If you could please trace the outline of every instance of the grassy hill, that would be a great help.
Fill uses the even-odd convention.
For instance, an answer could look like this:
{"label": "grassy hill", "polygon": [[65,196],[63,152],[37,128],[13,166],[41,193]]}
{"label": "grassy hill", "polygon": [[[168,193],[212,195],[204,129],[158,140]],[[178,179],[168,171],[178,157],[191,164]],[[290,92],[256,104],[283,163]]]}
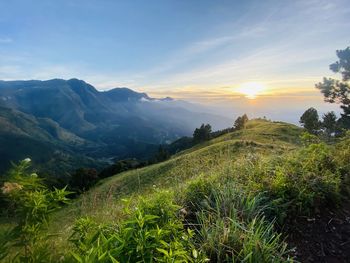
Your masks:
{"label": "grassy hill", "polygon": [[180,193],[194,179],[199,178],[222,177],[229,174],[235,164],[250,155],[275,156],[295,149],[300,146],[299,136],[302,132],[300,128],[290,124],[278,122],[271,122],[264,120],[251,120],[245,130],[229,133],[207,142],[198,145],[173,156],[170,160],[143,168],[122,173],[98,182],[98,185],[83,195],[71,205],[56,215],[52,228],[54,233],[64,229],[62,240],[63,244],[71,230],[70,226],[73,224],[74,220],[80,217],[88,216],[100,223],[110,222],[123,216],[124,198],[130,198],[135,201],[140,197],[149,197],[161,190],[165,189]]}
{"label": "grassy hill", "polygon": [[[82,231],[75,222],[80,218],[94,222],[95,228],[89,229],[83,236],[90,234],[96,237],[105,226],[113,226],[117,229],[114,234],[107,231],[110,239],[116,238],[114,242],[130,242],[121,249],[131,249],[135,243],[136,256],[129,251],[129,259],[140,260],[137,255],[142,254],[136,239],[144,229],[138,229],[141,225],[136,223],[145,213],[144,225],[151,228],[146,236],[157,231],[171,232],[171,235],[165,234],[164,240],[152,254],[154,256],[158,253],[163,257],[185,259],[184,262],[204,262],[207,258],[212,262],[291,262],[295,254],[284,240],[288,233],[283,230],[298,216],[313,216],[318,210],[331,204],[335,206],[341,203],[347,184],[350,169],[349,164],[349,139],[345,139],[334,146],[317,142],[315,137],[307,137],[301,140],[302,129],[290,124],[259,119],[249,121],[245,129],[229,133],[181,152],[164,162],[143,168],[125,172],[103,180],[94,187],[54,215],[48,232],[57,235],[52,240],[53,254],[66,255],[69,259],[69,251],[73,250],[80,253],[82,262],[92,262],[97,259],[90,253],[95,253],[97,248],[110,253],[112,248],[103,246],[94,239],[80,241],[78,250],[74,250],[72,244],[67,241],[72,234]],[[168,226],[171,222],[180,227],[179,235],[192,241],[186,244],[176,239],[177,232]],[[168,256],[173,251],[180,251],[178,256]],[[147,238],[140,243],[147,247]],[[130,229],[137,229],[134,237]],[[188,235],[182,229],[191,229]],[[148,249],[155,244],[153,240]],[[123,231],[128,232],[122,238]]]}
{"label": "grassy hill", "polygon": [[79,205],[87,199],[93,198],[95,202],[85,202],[96,206],[98,210],[88,208],[81,210],[80,215],[91,215],[91,213],[100,214],[101,205],[107,205],[105,201],[107,196],[112,195],[111,201],[115,203],[114,199],[119,200],[128,196],[136,194],[147,194],[153,191],[154,187],[164,189],[180,187],[184,185],[186,181],[206,174],[217,173],[240,158],[253,153],[267,155],[277,155],[286,151],[292,150],[300,146],[300,141],[299,137],[302,131],[301,129],[293,125],[279,122],[275,123],[262,120],[251,120],[245,130],[233,132],[207,142],[198,145],[175,155],[169,160],[164,162],[139,169],[122,173],[99,182],[99,184],[80,198],[82,199],[73,205]]}

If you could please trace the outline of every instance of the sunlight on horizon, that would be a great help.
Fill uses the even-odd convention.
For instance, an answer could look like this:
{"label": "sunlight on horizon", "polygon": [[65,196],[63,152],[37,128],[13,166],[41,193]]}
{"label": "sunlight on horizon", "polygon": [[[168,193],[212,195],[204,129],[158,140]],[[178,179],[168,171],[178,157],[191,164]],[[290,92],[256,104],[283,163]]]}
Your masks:
{"label": "sunlight on horizon", "polygon": [[249,99],[253,99],[257,98],[257,96],[261,95],[265,90],[266,92],[266,87],[264,84],[256,82],[248,82],[240,85],[238,89],[236,91],[244,95],[245,95],[245,97]]}

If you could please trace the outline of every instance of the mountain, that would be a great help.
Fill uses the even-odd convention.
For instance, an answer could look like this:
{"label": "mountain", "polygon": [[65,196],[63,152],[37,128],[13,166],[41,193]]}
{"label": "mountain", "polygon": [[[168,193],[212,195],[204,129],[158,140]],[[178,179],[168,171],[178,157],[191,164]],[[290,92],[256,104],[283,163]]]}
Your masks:
{"label": "mountain", "polygon": [[[31,157],[35,163],[43,167],[49,162],[54,163],[57,155],[66,156],[68,160],[77,160],[83,165],[95,166],[94,161],[105,162],[113,158],[125,158],[129,157],[148,158],[154,153],[160,143],[167,143],[186,135],[191,135],[194,129],[202,123],[210,123],[216,129],[224,128],[231,125],[231,120],[212,114],[193,111],[182,102],[168,97],[160,99],[152,98],[145,93],[140,93],[127,88],[116,88],[106,91],[98,91],[91,85],[82,80],[74,79],[67,80],[57,79],[43,81],[38,80],[22,81],[0,81],[0,132],[1,136],[0,143],[2,161],[0,172],[7,168],[11,162],[27,157]],[[75,161],[70,161],[70,168],[76,167]],[[66,172],[66,168],[59,172]]]}

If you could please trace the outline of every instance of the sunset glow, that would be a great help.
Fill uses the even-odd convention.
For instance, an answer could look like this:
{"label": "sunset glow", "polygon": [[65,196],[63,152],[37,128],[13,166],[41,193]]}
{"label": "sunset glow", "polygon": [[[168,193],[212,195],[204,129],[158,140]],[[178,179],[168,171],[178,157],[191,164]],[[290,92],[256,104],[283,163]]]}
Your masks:
{"label": "sunset glow", "polygon": [[243,83],[236,91],[242,94],[246,97],[250,99],[254,99],[259,95],[263,93],[266,89],[265,85],[255,82],[246,82],[248,83]]}

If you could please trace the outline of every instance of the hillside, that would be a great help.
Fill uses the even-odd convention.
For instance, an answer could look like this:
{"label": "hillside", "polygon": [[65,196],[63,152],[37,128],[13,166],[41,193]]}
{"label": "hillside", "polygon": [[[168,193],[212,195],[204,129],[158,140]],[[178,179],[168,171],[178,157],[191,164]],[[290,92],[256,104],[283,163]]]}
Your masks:
{"label": "hillside", "polygon": [[58,242],[60,246],[65,246],[65,241],[71,230],[71,226],[76,218],[88,216],[100,223],[110,222],[123,216],[123,199],[128,198],[136,200],[138,196],[149,197],[164,189],[180,193],[187,187],[188,183],[197,178],[225,177],[234,169],[234,165],[247,157],[261,156],[272,157],[288,152],[300,147],[299,135],[301,134],[301,129],[293,125],[279,122],[275,123],[262,120],[252,120],[247,125],[247,129],[227,134],[210,141],[201,144],[177,154],[167,161],[140,169],[125,172],[99,182],[93,189],[83,195],[70,206],[66,208],[56,215],[52,229],[55,232],[65,229],[62,234],[62,243]]}
{"label": "hillside", "polygon": [[[182,136],[192,134],[193,130],[203,122],[211,122],[215,128],[222,128],[230,124],[231,120],[208,113],[196,112],[184,107],[188,104],[168,98],[158,99],[149,97],[146,93],[140,93],[127,88],[115,88],[108,91],[98,91],[91,85],[81,80],[75,79],[66,80],[58,79],[43,81],[36,80],[26,81],[0,81],[0,133],[2,137],[0,144],[0,149],[6,149],[6,153],[2,152],[2,163],[0,167],[0,174],[10,167],[10,161],[18,161],[26,157],[30,156],[37,168],[47,167],[49,170],[41,170],[57,176],[81,167],[100,167],[101,163],[105,166],[112,158],[121,159],[130,157],[144,159],[152,157],[159,144],[172,141]],[[62,156],[69,156],[66,166],[55,170],[48,162],[63,162],[62,158],[54,157],[57,152]]]}
{"label": "hillside", "polygon": [[[162,257],[162,253],[172,253],[172,249],[182,252],[177,256],[168,256],[172,259],[186,258],[185,262],[205,262],[207,258],[212,262],[232,262],[233,258],[240,262],[293,262],[295,257],[303,262],[326,262],[329,258],[337,262],[346,262],[347,252],[350,245],[346,220],[349,215],[342,207],[348,206],[349,202],[345,199],[348,188],[350,140],[345,138],[334,146],[315,141],[313,137],[301,139],[302,129],[291,124],[260,119],[248,121],[245,129],[231,132],[178,153],[165,162],[125,172],[103,180],[70,204],[54,214],[48,232],[56,236],[49,241],[53,258],[64,257],[70,262],[114,262],[108,259],[96,259],[107,253],[120,260],[126,255],[124,249],[129,249],[130,257],[121,261],[132,262],[137,259],[143,261],[136,255],[150,255]],[[167,242],[156,245],[156,240],[144,237],[142,242],[137,239],[147,229],[151,231],[169,231],[174,234],[162,238],[171,238]],[[183,236],[182,228],[191,229],[195,232],[189,232],[190,243],[183,243],[173,240],[178,233]],[[138,241],[140,246],[146,245],[144,253],[132,248]],[[117,250],[106,241],[123,242]],[[152,251],[153,246],[163,247],[159,255]],[[331,220],[334,229],[330,232],[324,231],[324,227],[330,227]],[[66,241],[74,237],[78,239],[72,243]],[[74,259],[70,257],[70,251],[75,251]],[[78,250],[74,250],[74,242],[79,246]],[[119,236],[127,230],[126,236]],[[130,234],[131,228],[137,231]],[[173,224],[178,225],[176,232]],[[182,246],[172,247],[175,243]],[[337,248],[328,247],[329,243]],[[109,230],[118,229],[115,233]],[[137,220],[145,220],[142,224]],[[193,252],[187,254],[188,249]]]}

